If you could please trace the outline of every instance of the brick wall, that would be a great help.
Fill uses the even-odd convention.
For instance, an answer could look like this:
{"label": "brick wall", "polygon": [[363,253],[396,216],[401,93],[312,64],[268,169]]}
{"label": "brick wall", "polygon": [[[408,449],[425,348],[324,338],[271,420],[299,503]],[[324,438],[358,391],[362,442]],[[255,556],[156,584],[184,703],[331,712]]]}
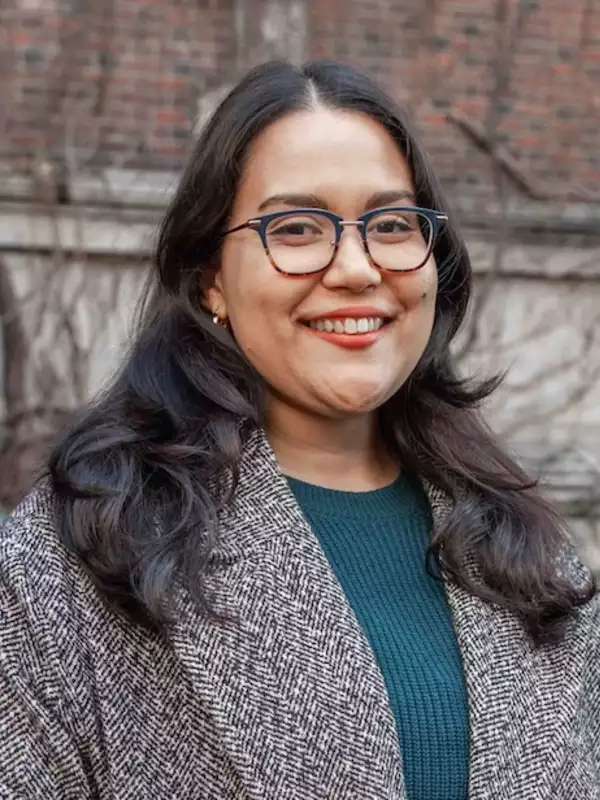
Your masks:
{"label": "brick wall", "polygon": [[107,166],[177,170],[186,154],[193,124],[204,101],[233,83],[250,65],[274,56],[339,58],[361,65],[412,108],[442,178],[457,194],[485,195],[491,193],[490,158],[473,143],[476,136],[499,143],[531,197],[599,201],[600,156],[598,152],[600,120],[600,4],[591,0],[341,0],[287,0],[212,0],[4,0],[0,12],[0,66],[3,77],[3,110],[0,122],[0,160],[14,171],[28,171],[33,155],[47,154],[70,167]]}

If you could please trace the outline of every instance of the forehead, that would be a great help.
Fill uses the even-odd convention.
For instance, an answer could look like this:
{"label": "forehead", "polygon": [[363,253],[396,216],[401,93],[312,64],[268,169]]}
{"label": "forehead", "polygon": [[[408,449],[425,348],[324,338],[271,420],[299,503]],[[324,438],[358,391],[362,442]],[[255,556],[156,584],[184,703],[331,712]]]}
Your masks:
{"label": "forehead", "polygon": [[309,191],[323,195],[334,205],[351,201],[358,202],[377,191],[405,189],[413,191],[413,182],[408,162],[387,130],[377,121],[362,113],[318,108],[320,109],[294,112],[273,123],[260,133],[249,147],[236,198],[236,206],[255,206],[271,194]]}

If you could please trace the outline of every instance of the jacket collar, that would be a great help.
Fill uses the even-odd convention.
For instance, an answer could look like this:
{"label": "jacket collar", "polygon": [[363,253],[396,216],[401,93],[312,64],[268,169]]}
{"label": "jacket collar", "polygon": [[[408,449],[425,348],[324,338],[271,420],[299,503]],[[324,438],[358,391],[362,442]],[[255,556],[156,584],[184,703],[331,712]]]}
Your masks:
{"label": "jacket collar", "polygon": [[[346,766],[332,766],[330,770],[366,770],[370,776],[369,789],[348,794],[354,797],[405,798],[401,753],[383,679],[373,653],[318,542],[290,490],[263,431],[257,428],[245,443],[237,492],[228,508],[220,514],[220,540],[213,557],[215,609],[240,614],[241,627],[234,633],[201,619],[184,601],[180,631],[173,636],[199,696],[204,698],[220,728],[221,740],[243,780],[256,788],[257,796],[272,797],[265,765],[266,754],[282,751],[269,762],[273,781],[280,770],[282,782],[297,768],[299,776],[322,758],[345,760]],[[573,725],[580,683],[579,665],[567,645],[534,650],[517,619],[508,611],[488,605],[445,579],[444,584],[463,661],[469,701],[470,741],[469,800],[502,797],[518,800],[551,800],[553,783],[565,755],[565,732]],[[424,483],[431,504],[435,527],[440,525],[453,503],[439,488]],[[336,773],[339,787],[343,776]]]}

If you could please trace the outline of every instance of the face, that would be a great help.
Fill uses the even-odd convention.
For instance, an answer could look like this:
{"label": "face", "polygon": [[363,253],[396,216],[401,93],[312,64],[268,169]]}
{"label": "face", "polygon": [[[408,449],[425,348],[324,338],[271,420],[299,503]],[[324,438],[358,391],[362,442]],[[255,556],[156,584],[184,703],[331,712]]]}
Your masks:
{"label": "face", "polygon": [[[438,275],[433,257],[417,272],[395,273],[380,271],[367,257],[357,228],[349,226],[344,231],[335,258],[324,273],[292,278],[275,271],[256,232],[248,228],[226,236],[215,284],[206,294],[207,308],[228,317],[232,333],[244,354],[268,384],[270,403],[281,403],[325,417],[338,418],[374,411],[396,392],[409,377],[426,347],[433,324]],[[388,132],[378,123],[362,113],[321,109],[293,113],[270,125],[252,143],[236,195],[229,227],[233,227],[261,214],[303,207],[324,207],[351,221],[370,208],[394,205],[414,205],[414,188],[408,164]],[[369,345],[352,348],[349,334],[335,341],[335,334],[325,337],[307,326],[306,321],[344,309],[363,307],[377,311],[390,320],[372,337]],[[287,202],[280,199],[264,205],[274,195],[308,196]],[[381,193],[397,193],[399,200],[392,202]]]}

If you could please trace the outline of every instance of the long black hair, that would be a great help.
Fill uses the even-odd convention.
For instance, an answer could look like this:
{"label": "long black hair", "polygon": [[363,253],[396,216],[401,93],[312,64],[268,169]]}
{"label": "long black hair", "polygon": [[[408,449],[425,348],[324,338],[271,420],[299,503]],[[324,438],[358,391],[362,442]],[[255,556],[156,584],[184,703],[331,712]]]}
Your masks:
{"label": "long black hair", "polygon": [[[215,325],[202,307],[202,291],[210,285],[219,256],[219,238],[227,223],[249,145],[268,125],[292,112],[321,106],[363,113],[378,121],[391,135],[411,166],[418,206],[447,210],[446,200],[403,111],[368,77],[347,65],[318,60],[300,67],[274,61],[253,69],[228,94],[202,130],[161,227],[155,258],[130,351],[113,381],[58,441],[49,459],[49,472],[59,503],[59,531],[65,545],[78,553],[107,603],[136,622],[159,629],[172,618],[168,593],[176,575],[182,575],[188,591],[206,613],[213,614],[201,579],[218,536],[217,512],[235,490],[245,434],[264,421],[264,385],[227,331]],[[497,387],[500,377],[476,382],[458,377],[449,346],[463,319],[471,290],[471,269],[467,251],[451,217],[435,245],[438,285],[434,327],[424,354],[406,384],[380,410],[380,422],[402,465],[446,491],[454,500],[454,509],[432,541],[429,554],[448,577],[475,595],[517,612],[536,644],[561,639],[567,619],[595,594],[596,584],[576,585],[557,568],[557,558],[568,540],[559,517],[536,490],[535,484],[503,450],[479,414],[477,405]],[[229,495],[218,497],[208,489],[210,478],[221,471],[231,476]],[[477,581],[463,569],[465,554],[474,552],[480,572]]]}

